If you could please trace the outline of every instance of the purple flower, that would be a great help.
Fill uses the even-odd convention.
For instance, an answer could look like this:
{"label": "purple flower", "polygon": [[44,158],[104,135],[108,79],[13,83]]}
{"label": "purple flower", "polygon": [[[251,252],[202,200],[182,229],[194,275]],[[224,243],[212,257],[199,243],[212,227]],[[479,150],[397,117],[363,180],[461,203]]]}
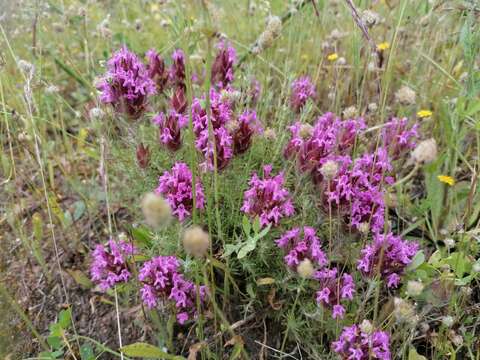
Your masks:
{"label": "purple flower", "polygon": [[178,150],[181,146],[181,129],[186,126],[188,122],[188,118],[180,113],[178,113],[172,109],[167,117],[164,113],[160,113],[152,119],[154,123],[159,126],[159,136],[160,142],[164,144],[167,148],[173,151]]}
{"label": "purple flower", "polygon": [[147,50],[146,56],[148,60],[147,67],[148,76],[155,82],[157,90],[160,94],[164,90],[167,84],[169,76],[168,72],[165,67],[164,59],[153,49]]}
{"label": "purple flower", "polygon": [[367,153],[354,161],[353,169],[345,165],[349,162],[345,161],[339,168],[337,176],[327,184],[327,201],[336,206],[341,213],[348,216],[350,225],[358,229],[364,224],[368,224],[375,234],[383,230],[384,224],[384,216],[385,208],[384,197],[385,191],[382,184],[389,184],[393,183],[393,178],[387,175],[392,169],[384,148],[380,148],[376,154]]}
{"label": "purple flower", "polygon": [[290,101],[291,106],[295,112],[300,112],[306,103],[309,98],[313,100],[316,96],[315,86],[312,83],[310,77],[306,76],[296,79],[292,84],[292,91]]}
{"label": "purple flower", "polygon": [[[160,302],[171,301],[174,303],[177,310],[177,321],[182,324],[196,313],[196,302],[197,290],[195,285],[191,282],[184,279],[183,274],[178,272],[180,264],[177,258],[173,256],[159,256],[153,258],[149,261],[146,261],[139,272],[139,279],[143,285],[141,291],[142,300],[148,308],[155,308]],[[202,303],[206,296],[206,287],[201,285],[198,290]]]}
{"label": "purple flower", "polygon": [[[172,168],[171,172],[165,171],[163,175],[159,178],[159,185],[155,191],[156,193],[164,196],[168,202],[173,211],[173,213],[181,222],[190,215],[193,208],[192,175],[191,171],[185,163],[177,162]],[[198,178],[195,185],[196,193],[196,209],[204,209],[205,201],[202,184]]]}
{"label": "purple flower", "polygon": [[248,150],[251,144],[252,138],[253,133],[260,133],[262,130],[261,124],[257,119],[257,115],[255,111],[250,110],[246,110],[239,116],[238,126],[233,133],[233,142],[234,154],[241,154]]}
{"label": "purple flower", "polygon": [[261,90],[261,85],[259,81],[256,78],[252,77],[250,83],[250,87],[248,90],[248,97],[250,104],[250,106],[255,106],[257,103],[260,96]]}
{"label": "purple flower", "polygon": [[[202,105],[203,100],[197,99],[193,99],[192,110],[192,118],[195,136],[196,136],[195,145],[198,150],[202,153],[205,159],[201,166],[204,171],[214,169],[215,161],[214,157],[215,153],[214,148],[215,141],[217,166],[219,170],[225,168],[233,155],[233,139],[225,127],[226,123],[231,119],[233,113],[232,104],[228,99],[212,88],[210,91],[210,119],[208,119],[206,111]],[[211,121],[212,138],[210,137],[209,120]]]}
{"label": "purple flower", "polygon": [[137,253],[136,247],[122,240],[118,241],[111,239],[104,245],[98,244],[92,254],[93,259],[90,270],[92,281],[100,286],[103,291],[105,291],[120,283],[127,282],[131,276],[127,261],[128,257]]}
{"label": "purple flower", "polygon": [[290,216],[294,214],[294,208],[288,191],[284,186],[285,181],[283,172],[275,176],[270,176],[272,166],[267,164],[264,168],[264,178],[261,180],[255,172],[249,182],[250,189],[244,192],[244,201],[241,210],[252,217],[259,216],[260,220],[260,224],[264,227],[271,224],[277,225],[281,218]]}
{"label": "purple flower", "polygon": [[303,229],[303,238],[301,237],[302,229],[298,227],[288,231],[281,237],[275,241],[278,247],[283,249],[287,253],[284,260],[288,267],[295,271],[298,265],[305,259],[307,259],[311,261],[313,265],[320,268],[326,265],[327,259],[323,251],[321,250],[320,241],[315,233],[315,229],[311,227],[305,226]]}
{"label": "purple flower", "polygon": [[214,61],[212,65],[211,73],[212,83],[220,89],[225,88],[233,81],[234,77],[234,67],[236,60],[236,50],[232,47],[225,40],[220,42],[217,46],[218,52]]}
{"label": "purple flower", "polygon": [[389,349],[390,345],[389,335],[385,332],[381,331],[374,331],[370,333],[367,333],[361,330],[359,326],[355,324],[349,327],[344,327],[338,340],[332,343],[332,350],[339,355],[342,360],[367,360],[372,359],[391,360],[391,354]]}
{"label": "purple flower", "polygon": [[169,75],[169,79],[176,87],[180,87],[185,88],[185,56],[184,52],[180,49],[176,49],[172,55],[172,60],[173,62],[170,68]]}
{"label": "purple flower", "polygon": [[387,148],[389,156],[396,160],[407,151],[415,148],[416,143],[415,141],[418,137],[418,124],[416,123],[409,127],[409,122],[407,118],[397,119],[399,118],[393,118],[388,122],[386,123],[382,131],[383,146]]}
{"label": "purple flower", "polygon": [[[313,179],[316,183],[320,183],[323,179],[319,170],[324,163],[334,157],[343,156],[347,155],[347,150],[353,146],[356,138],[365,127],[365,124],[362,118],[343,121],[332,113],[326,113],[318,118],[313,127],[297,122],[289,128],[292,136],[284,151],[284,155],[288,158],[295,158],[299,167],[302,172],[311,172]],[[309,131],[305,131],[305,127],[309,127]]]}
{"label": "purple flower", "polygon": [[355,287],[352,276],[346,273],[339,277],[337,268],[333,268],[331,269],[325,269],[317,271],[313,278],[318,280],[320,284],[320,288],[316,294],[316,299],[317,303],[332,310],[332,318],[343,318],[345,313],[345,309],[341,302],[343,300],[352,300],[355,292]]}
{"label": "purple flower", "polygon": [[171,107],[178,113],[180,114],[184,114],[187,108],[187,100],[185,94],[185,90],[183,87],[179,86],[175,89],[175,91],[172,95],[170,102]]}
{"label": "purple flower", "polygon": [[399,284],[400,280],[405,268],[410,264],[418,249],[418,244],[414,242],[409,242],[398,236],[394,236],[391,232],[386,235],[382,234],[376,234],[372,243],[361,250],[361,257],[358,263],[357,268],[365,275],[372,278],[378,274],[385,279],[389,288],[396,288]]}
{"label": "purple flower", "polygon": [[97,87],[101,92],[100,100],[104,103],[111,104],[116,111],[124,113],[133,118],[139,118],[145,110],[148,96],[156,92],[155,84],[151,79],[144,65],[135,54],[131,52],[124,46],[112,56],[108,63],[108,69],[106,74]]}

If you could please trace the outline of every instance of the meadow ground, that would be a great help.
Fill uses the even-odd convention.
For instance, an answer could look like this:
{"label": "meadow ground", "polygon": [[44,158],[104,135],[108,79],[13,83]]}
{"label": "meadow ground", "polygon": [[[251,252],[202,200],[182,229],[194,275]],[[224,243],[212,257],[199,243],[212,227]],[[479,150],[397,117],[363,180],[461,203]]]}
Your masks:
{"label": "meadow ground", "polygon": [[480,157],[480,6],[476,0],[328,0],[155,1],[151,0],[0,0],[0,111],[2,152],[0,163],[0,358],[83,359],[157,358],[174,359],[480,359],[480,195],[478,188]]}

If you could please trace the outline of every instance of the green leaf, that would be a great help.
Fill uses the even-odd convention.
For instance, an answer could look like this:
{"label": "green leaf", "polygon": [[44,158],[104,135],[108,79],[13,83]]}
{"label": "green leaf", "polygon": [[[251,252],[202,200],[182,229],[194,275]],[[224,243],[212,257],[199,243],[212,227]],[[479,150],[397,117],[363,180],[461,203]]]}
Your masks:
{"label": "green leaf", "polygon": [[85,211],[86,207],[85,203],[83,201],[79,200],[80,201],[76,201],[73,205],[74,209],[73,216],[73,220],[76,221],[80,219],[83,215]]}
{"label": "green leaf", "polygon": [[428,360],[422,355],[418,354],[418,353],[415,348],[411,347],[409,351],[408,360]]}
{"label": "green leaf", "polygon": [[68,273],[72,276],[76,283],[87,289],[93,288],[93,284],[89,277],[86,275],[80,270],[78,270],[66,269]]}
{"label": "green leaf", "polygon": [[411,271],[417,269],[420,265],[424,263],[425,259],[425,256],[423,250],[419,251],[417,253],[412,260],[412,261],[408,267],[408,270]]}
{"label": "green leaf", "polygon": [[445,262],[453,269],[457,278],[462,278],[465,273],[470,272],[472,265],[471,261],[463,254],[456,252],[455,252],[448,257]]}
{"label": "green leaf", "polygon": [[80,350],[80,355],[82,360],[94,360],[95,358],[95,357],[92,346],[88,343],[86,344],[81,345]]}
{"label": "green leaf", "polygon": [[240,244],[226,244],[225,246],[225,250],[223,256],[224,258],[232,255],[233,253],[238,251],[239,247]]}
{"label": "green leaf", "polygon": [[130,230],[132,236],[136,242],[137,244],[142,245],[147,247],[151,247],[152,245],[152,240],[150,232],[145,228],[141,227],[131,227]]}
{"label": "green leaf", "polygon": [[253,251],[256,247],[256,240],[252,239],[248,240],[245,245],[238,251],[237,258],[240,259],[244,258],[249,252]]}
{"label": "green leaf", "polygon": [[242,224],[243,230],[245,234],[245,235],[249,236],[250,234],[251,229],[251,225],[249,219],[244,215],[242,219]]}
{"label": "green leaf", "polygon": [[133,357],[140,357],[157,359],[176,360],[185,360],[185,358],[181,356],[172,355],[167,353],[163,351],[159,348],[150,344],[144,343],[139,342],[139,343],[130,344],[125,346],[120,349],[125,355]]}
{"label": "green leaf", "polygon": [[62,340],[60,337],[56,336],[51,336],[47,337],[47,342],[51,347],[51,348],[56,350],[57,349],[61,348],[62,344]]}
{"label": "green leaf", "polygon": [[428,263],[437,268],[440,266],[441,266],[441,252],[438,250],[431,255],[428,261]]}
{"label": "green leaf", "polygon": [[253,229],[256,234],[260,231],[261,227],[260,220],[258,216],[254,219],[253,225]]}
{"label": "green leaf", "polygon": [[59,313],[59,318],[58,322],[62,329],[66,329],[70,326],[71,322],[71,308],[67,308],[69,309],[63,310]]}

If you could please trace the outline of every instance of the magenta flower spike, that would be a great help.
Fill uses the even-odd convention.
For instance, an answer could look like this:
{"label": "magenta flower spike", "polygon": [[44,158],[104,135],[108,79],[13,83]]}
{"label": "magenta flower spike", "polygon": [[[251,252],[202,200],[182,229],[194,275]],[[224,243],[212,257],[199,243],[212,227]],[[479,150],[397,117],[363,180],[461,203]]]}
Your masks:
{"label": "magenta flower spike", "polygon": [[310,77],[306,76],[297,79],[293,81],[292,86],[292,91],[290,100],[290,104],[292,108],[295,112],[300,112],[305,105],[308,99],[315,99],[316,95],[315,87],[312,83]]}
{"label": "magenta flower spike", "polygon": [[222,40],[217,46],[218,52],[214,61],[212,65],[211,74],[212,82],[217,88],[222,89],[226,87],[233,82],[234,78],[234,68],[236,61],[236,51],[233,47],[229,46],[228,41]]}

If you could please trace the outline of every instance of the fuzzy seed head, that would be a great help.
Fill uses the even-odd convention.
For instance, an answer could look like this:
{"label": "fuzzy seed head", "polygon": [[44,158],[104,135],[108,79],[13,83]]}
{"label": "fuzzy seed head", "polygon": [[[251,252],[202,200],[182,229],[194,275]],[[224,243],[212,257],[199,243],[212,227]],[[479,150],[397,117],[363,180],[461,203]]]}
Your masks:
{"label": "fuzzy seed head", "polygon": [[89,115],[90,119],[95,120],[93,119],[98,120],[104,117],[104,112],[101,108],[95,107],[94,107],[89,110]]}
{"label": "fuzzy seed head", "polygon": [[300,130],[299,133],[301,138],[304,139],[310,138],[313,132],[313,128],[312,125],[308,124],[303,124],[300,126]]}
{"label": "fuzzy seed head", "polygon": [[351,106],[344,109],[343,114],[344,119],[350,119],[355,118],[358,112],[356,107],[355,106]]}
{"label": "fuzzy seed head", "polygon": [[436,160],[438,151],[437,150],[437,145],[435,139],[431,138],[432,139],[425,140],[419,143],[416,147],[412,152],[411,157],[415,162],[421,164],[425,164],[430,163]]}
{"label": "fuzzy seed head", "polygon": [[320,172],[324,178],[328,179],[326,180],[331,180],[337,175],[338,171],[338,163],[332,160],[328,160],[328,161],[324,163],[320,169]]}
{"label": "fuzzy seed head", "polygon": [[419,296],[422,292],[424,288],[424,285],[419,281],[408,281],[407,286],[407,291],[408,295],[413,296]]}
{"label": "fuzzy seed head", "polygon": [[373,113],[377,111],[378,110],[378,106],[377,103],[372,103],[368,104],[368,110]]}
{"label": "fuzzy seed head", "polygon": [[360,233],[364,234],[368,234],[368,233],[370,230],[370,226],[368,222],[363,222],[359,224],[358,229]]}
{"label": "fuzzy seed head", "polygon": [[302,278],[307,279],[312,278],[313,275],[315,270],[312,263],[309,258],[305,258],[305,259],[301,261],[297,268],[297,272]]}
{"label": "fuzzy seed head", "polygon": [[446,316],[442,317],[442,324],[447,327],[450,328],[454,323],[454,319],[453,317],[448,315],[449,316]]}
{"label": "fuzzy seed head", "polygon": [[163,197],[152,192],[145,194],[142,200],[141,204],[142,212],[145,218],[145,222],[149,225],[154,228],[159,228],[166,225],[170,222],[172,215],[171,209],[169,204]]}
{"label": "fuzzy seed head", "polygon": [[374,329],[372,323],[368,320],[363,320],[360,326],[361,331],[367,334],[371,334],[372,333]]}
{"label": "fuzzy seed head", "polygon": [[380,22],[380,16],[376,12],[369,10],[365,10],[362,12],[361,19],[366,26],[371,27],[372,27]]}
{"label": "fuzzy seed head", "polygon": [[402,86],[395,94],[395,101],[403,105],[410,105],[415,103],[416,99],[416,92],[407,86]]}
{"label": "fuzzy seed head", "polygon": [[276,140],[277,137],[276,134],[275,130],[271,128],[267,128],[266,130],[265,128],[264,134],[263,134],[265,138],[266,139],[271,141]]}
{"label": "fuzzy seed head", "polygon": [[451,238],[446,238],[445,240],[444,238],[444,243],[447,248],[450,249],[454,248],[455,246],[455,240]]}
{"label": "fuzzy seed head", "polygon": [[402,323],[402,322],[409,323],[415,323],[418,318],[415,312],[414,306],[409,302],[400,298],[396,297],[394,299],[394,310],[393,312],[397,322]]}
{"label": "fuzzy seed head", "polygon": [[185,231],[182,242],[185,250],[187,254],[194,256],[199,258],[205,256],[210,246],[210,238],[208,233],[204,231],[201,227],[197,226],[193,226]]}

